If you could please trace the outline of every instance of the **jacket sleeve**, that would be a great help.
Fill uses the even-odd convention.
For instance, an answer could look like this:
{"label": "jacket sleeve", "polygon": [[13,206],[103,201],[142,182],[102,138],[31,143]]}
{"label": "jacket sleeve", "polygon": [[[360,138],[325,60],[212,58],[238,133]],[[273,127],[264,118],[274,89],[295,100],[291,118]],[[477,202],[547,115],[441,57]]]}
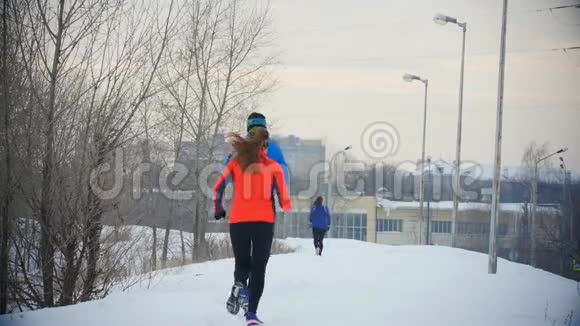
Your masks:
{"label": "jacket sleeve", "polygon": [[328,207],[325,206],[325,210],[326,214],[327,225],[330,226],[331,224],[331,217],[329,212]]}
{"label": "jacket sleeve", "polygon": [[229,160],[229,161],[225,168],[220,177],[217,181],[214,186],[214,213],[224,210],[223,205],[223,196],[228,182],[228,178],[230,178],[233,170],[233,161]]}
{"label": "jacket sleeve", "polygon": [[[231,152],[226,158],[224,162],[224,165],[227,166],[228,166],[228,165],[231,161],[233,155]],[[231,176],[228,176],[226,179],[226,183],[229,184],[233,181],[232,180]]]}
{"label": "jacket sleeve", "polygon": [[282,208],[285,212],[289,212],[292,208],[291,200],[289,194],[286,183],[285,183],[283,171],[281,167],[274,170],[274,188],[277,192],[280,204]]}

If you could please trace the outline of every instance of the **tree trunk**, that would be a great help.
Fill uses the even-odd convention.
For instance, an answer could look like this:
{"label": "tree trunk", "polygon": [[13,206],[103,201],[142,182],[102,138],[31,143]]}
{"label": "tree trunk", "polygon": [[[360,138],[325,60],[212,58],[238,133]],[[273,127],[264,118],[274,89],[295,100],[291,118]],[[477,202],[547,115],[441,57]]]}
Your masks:
{"label": "tree trunk", "polygon": [[43,284],[43,300],[42,307],[50,307],[54,306],[53,282],[54,276],[54,263],[53,259],[54,255],[54,250],[50,236],[51,232],[49,223],[46,217],[48,214],[46,208],[41,211],[41,233],[40,247],[42,276]]}
{"label": "tree trunk", "polygon": [[56,105],[56,87],[61,66],[60,62],[62,51],[62,44],[64,29],[64,0],[60,0],[58,7],[58,28],[55,43],[53,60],[51,69],[49,73],[50,78],[48,95],[49,99],[46,118],[46,129],[45,134],[46,144],[43,161],[40,210],[39,218],[41,226],[41,256],[44,299],[43,306],[48,307],[54,306],[54,247],[52,241],[52,232],[51,225],[52,211],[51,213],[52,200],[51,196],[53,177],[55,125],[56,121],[55,117]]}
{"label": "tree trunk", "polygon": [[185,265],[186,263],[186,259],[185,244],[183,235],[183,231],[180,227],[179,233],[180,232],[181,249],[182,257],[182,265]]}
{"label": "tree trunk", "polygon": [[[100,237],[102,229],[102,214],[101,199],[92,191],[90,183],[86,186],[88,187],[88,200],[87,223],[85,239],[87,248],[87,270],[80,301],[83,302],[90,300],[94,293],[95,284],[98,277],[98,269],[97,271],[100,248]],[[95,139],[98,145],[97,152],[97,159],[95,165],[96,168],[101,165],[105,160],[106,146],[100,142],[100,139]]]}
{"label": "tree trunk", "polygon": [[198,251],[199,247],[199,241],[198,232],[199,226],[198,213],[197,215],[198,209],[198,201],[197,190],[194,191],[193,202],[193,210],[192,208],[193,216],[193,227],[192,238],[193,236],[192,243],[192,252],[191,254],[192,262],[196,262],[197,260]]}
{"label": "tree trunk", "polygon": [[201,200],[201,205],[199,205],[199,211],[198,215],[199,217],[199,234],[200,244],[199,242],[201,253],[203,254],[202,258],[207,259],[209,255],[208,250],[208,246],[207,241],[205,236],[207,231],[207,207],[208,199],[204,196]]}
{"label": "tree trunk", "polygon": [[97,270],[100,248],[100,238],[102,227],[101,220],[102,213],[99,200],[96,195],[90,192],[89,197],[90,198],[89,219],[87,229],[86,242],[88,250],[87,259],[87,271],[80,300],[82,303],[90,300],[94,293],[95,284],[98,276],[98,270]]}
{"label": "tree trunk", "polygon": [[203,255],[204,249],[206,245],[205,234],[205,226],[206,214],[204,206],[204,200],[198,197],[195,201],[196,203],[194,213],[194,219],[195,223],[194,232],[194,240],[193,253],[192,253],[194,261],[199,261],[203,259]]}
{"label": "tree trunk", "polygon": [[172,219],[171,214],[168,218],[168,219],[166,227],[164,240],[162,254],[162,259],[161,264],[162,262],[162,268],[166,268],[167,264],[167,258],[169,242],[171,226],[172,224]]}
{"label": "tree trunk", "polygon": [[11,158],[11,153],[9,135],[10,126],[9,93],[9,80],[7,63],[8,57],[8,25],[7,21],[8,9],[8,0],[4,0],[2,10],[2,93],[3,129],[3,146],[5,154],[5,165],[4,169],[6,185],[3,188],[3,201],[1,205],[0,236],[0,314],[6,314],[8,311],[8,293],[9,275],[8,271],[9,251],[9,239],[11,235],[10,209],[12,198]]}
{"label": "tree trunk", "polygon": [[74,239],[67,241],[64,251],[65,267],[65,271],[63,277],[63,284],[61,296],[60,300],[59,305],[64,306],[73,304],[73,296],[75,288],[76,283],[78,278],[78,270],[76,270],[75,255],[78,243],[75,237]]}
{"label": "tree trunk", "polygon": [[26,273],[30,270],[31,255],[32,249],[36,242],[36,228],[34,224],[34,220],[30,218],[26,218],[25,227],[25,234],[30,236],[30,240],[25,242],[25,263],[23,268],[23,272]]}
{"label": "tree trunk", "polygon": [[152,249],[151,266],[151,270],[154,271],[157,269],[157,254],[156,249],[157,251],[157,229],[156,225],[153,225],[153,242]]}

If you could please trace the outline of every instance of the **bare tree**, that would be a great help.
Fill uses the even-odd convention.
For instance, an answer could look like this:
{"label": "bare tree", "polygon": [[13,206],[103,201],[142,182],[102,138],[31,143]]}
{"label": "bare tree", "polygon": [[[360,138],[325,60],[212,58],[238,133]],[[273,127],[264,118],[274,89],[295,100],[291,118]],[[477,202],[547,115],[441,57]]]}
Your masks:
{"label": "bare tree", "polygon": [[[188,2],[179,39],[178,37],[168,53],[166,68],[160,71],[160,79],[166,90],[166,94],[161,98],[169,112],[168,122],[177,128],[176,138],[181,143],[187,139],[192,145],[191,172],[193,179],[193,212],[194,238],[192,258],[198,260],[205,244],[205,227],[207,220],[208,199],[203,196],[199,183],[199,177],[203,166],[214,159],[218,136],[227,126],[232,124],[240,111],[244,112],[258,103],[261,97],[271,91],[275,84],[271,69],[275,61],[273,56],[266,53],[270,43],[269,26],[269,8],[261,9],[254,6],[242,6],[242,1],[234,0],[222,0],[216,1],[196,0]],[[175,146],[179,151],[181,146]]]}
{"label": "bare tree", "polygon": [[[111,166],[127,166],[121,149],[126,149],[144,134],[148,149],[173,143],[170,158],[155,162],[156,168],[170,167],[172,161],[183,159],[185,143],[191,148],[193,204],[190,210],[194,217],[193,258],[200,259],[203,252],[208,199],[201,195],[202,186],[198,180],[203,166],[216,158],[216,149],[223,141],[219,136],[224,129],[234,125],[239,115],[254,107],[274,86],[271,70],[274,59],[268,53],[268,10],[242,4],[237,0],[198,0],[187,2],[177,11],[172,0],[167,6],[138,1],[78,0],[4,0],[2,8],[2,59],[0,66],[3,76],[0,88],[1,157],[0,162],[2,184],[6,184],[1,193],[0,272],[0,305],[3,311],[65,305],[106,296],[114,283],[133,269],[124,259],[134,243],[144,239],[137,238],[122,244],[120,226],[135,207],[129,199],[133,191],[111,196],[119,183],[127,185],[129,177],[124,170],[120,177]],[[168,264],[170,233],[175,211],[190,202],[170,201],[169,211],[151,210],[146,214],[167,217],[161,262],[164,268]],[[153,181],[149,180],[148,196],[153,207],[158,206],[160,194],[154,196]],[[182,259],[185,263],[186,241],[180,231]],[[157,261],[157,236],[152,254]],[[105,218],[114,225],[112,230],[105,225]],[[144,118],[144,125],[138,119],[140,112]]]}
{"label": "bare tree", "polygon": [[[30,119],[22,126],[28,146],[18,148],[22,164],[22,176],[13,188],[18,189],[23,201],[34,211],[35,223],[26,220],[25,228],[33,230],[38,226],[40,237],[39,244],[34,233],[19,231],[13,242],[16,254],[11,259],[14,277],[21,279],[26,276],[16,295],[31,308],[53,306],[58,298],[58,304],[64,305],[104,294],[111,279],[99,263],[102,251],[100,246],[103,214],[114,209],[115,201],[102,198],[93,188],[94,182],[103,185],[111,182],[111,178],[98,174],[92,180],[90,172],[115,159],[114,151],[131,137],[134,116],[155,91],[151,86],[173,25],[173,2],[166,8],[145,7],[139,2],[112,2],[104,0],[48,1],[23,0],[12,10],[16,28],[18,58],[22,63],[30,96],[25,116]],[[35,266],[40,267],[42,282],[38,282]],[[36,253],[35,248],[39,248],[40,259],[26,257]],[[155,19],[159,12],[167,13],[162,21]]]}
{"label": "bare tree", "polygon": [[[105,162],[106,157],[111,155],[116,148],[123,144],[123,140],[132,122],[135,115],[142,105],[151,95],[151,86],[167,43],[168,38],[174,22],[169,18],[172,17],[173,1],[172,1],[162,30],[158,34],[155,22],[142,28],[137,27],[148,18],[145,14],[134,16],[127,22],[135,31],[128,40],[135,41],[132,48],[128,48],[126,54],[118,63],[123,69],[113,70],[109,75],[104,91],[109,95],[103,98],[96,117],[97,123],[94,134],[95,164],[92,168],[96,168]],[[102,225],[102,201],[91,191],[90,204],[90,211],[94,212],[88,219],[88,230],[87,239],[88,247],[87,274],[81,299],[85,301],[91,298],[97,275],[97,264],[99,249],[99,238]],[[135,80],[141,80],[140,87],[135,88]],[[157,48],[154,44],[160,44]]]}
{"label": "bare tree", "polygon": [[11,94],[15,91],[10,86],[15,82],[13,72],[8,66],[13,66],[15,62],[9,59],[14,58],[14,40],[10,36],[12,32],[11,26],[14,22],[9,22],[10,1],[4,0],[2,3],[2,8],[1,17],[2,21],[1,28],[1,48],[0,69],[2,77],[0,108],[2,127],[0,148],[3,155],[0,159],[2,163],[0,166],[2,170],[2,175],[0,179],[3,186],[1,195],[0,213],[0,314],[7,314],[8,302],[8,285],[9,281],[8,276],[9,242],[11,235],[11,230],[10,209],[12,205],[13,196],[11,134],[11,116],[13,111],[12,98]]}

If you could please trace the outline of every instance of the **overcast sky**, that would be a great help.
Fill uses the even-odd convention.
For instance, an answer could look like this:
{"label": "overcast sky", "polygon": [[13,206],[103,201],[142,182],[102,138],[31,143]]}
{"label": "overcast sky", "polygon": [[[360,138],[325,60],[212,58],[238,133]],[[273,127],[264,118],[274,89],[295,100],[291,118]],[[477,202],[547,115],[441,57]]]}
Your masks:
{"label": "overcast sky", "polygon": [[[272,11],[277,48],[280,52],[279,88],[264,104],[263,111],[275,124],[275,133],[284,135],[293,134],[303,138],[322,138],[333,150],[353,144],[352,153],[362,158],[361,136],[366,126],[377,121],[386,121],[397,129],[399,136],[398,151],[391,161],[414,160],[420,157],[423,101],[422,83],[406,83],[400,78],[405,72],[413,73],[429,79],[428,118],[426,152],[435,159],[453,160],[455,156],[461,35],[460,29],[456,25],[437,26],[432,19],[435,13],[448,14],[468,23],[466,56],[462,159],[488,164],[493,163],[501,10],[501,0],[314,0],[272,0]],[[580,2],[549,0],[511,0],[509,5],[504,113],[503,165],[519,165],[525,145],[533,140],[539,143],[548,142],[551,150],[568,146],[567,165],[580,172],[580,51],[554,51],[550,49],[580,46],[580,9],[549,10],[535,10]]]}

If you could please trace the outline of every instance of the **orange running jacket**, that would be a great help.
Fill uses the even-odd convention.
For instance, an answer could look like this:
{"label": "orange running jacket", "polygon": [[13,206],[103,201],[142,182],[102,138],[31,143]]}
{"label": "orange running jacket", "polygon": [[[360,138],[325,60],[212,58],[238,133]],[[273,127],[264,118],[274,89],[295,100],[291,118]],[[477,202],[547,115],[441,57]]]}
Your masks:
{"label": "orange running jacket", "polygon": [[229,161],[222,174],[214,186],[214,213],[224,210],[222,201],[226,186],[228,177],[231,176],[233,181],[233,197],[230,212],[229,223],[260,222],[274,223],[275,219],[275,209],[274,192],[278,196],[280,204],[285,212],[289,212],[292,206],[281,166],[276,162],[268,158],[265,151],[262,151],[258,169],[254,172],[243,172],[239,163],[235,158]]}

